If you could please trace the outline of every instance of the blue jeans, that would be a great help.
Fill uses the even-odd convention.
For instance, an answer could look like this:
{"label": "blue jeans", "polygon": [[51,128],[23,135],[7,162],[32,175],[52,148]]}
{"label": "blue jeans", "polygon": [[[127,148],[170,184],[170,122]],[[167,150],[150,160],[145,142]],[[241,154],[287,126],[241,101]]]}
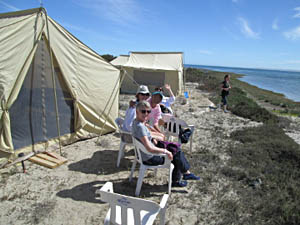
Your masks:
{"label": "blue jeans", "polygon": [[[182,152],[180,148],[179,150],[174,156],[173,154],[173,158],[172,162],[174,166],[174,169],[172,175],[172,182],[177,182],[181,180],[182,174],[188,171],[190,167],[189,163],[185,157],[183,152]],[[158,156],[153,156],[153,157],[146,161],[143,162],[147,165],[162,165],[164,162],[164,157]]]}
{"label": "blue jeans", "polygon": [[222,101],[223,105],[227,105],[227,95],[222,95]]}

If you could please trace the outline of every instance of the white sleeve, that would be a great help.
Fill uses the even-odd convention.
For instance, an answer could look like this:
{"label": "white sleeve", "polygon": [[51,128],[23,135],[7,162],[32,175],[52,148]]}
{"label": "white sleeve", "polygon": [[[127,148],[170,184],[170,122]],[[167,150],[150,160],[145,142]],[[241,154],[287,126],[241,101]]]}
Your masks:
{"label": "white sleeve", "polygon": [[129,107],[126,112],[126,114],[124,120],[123,126],[122,128],[126,131],[131,131],[132,129],[132,124],[136,116],[136,108],[134,107]]}
{"label": "white sleeve", "polygon": [[172,96],[168,98],[168,102],[171,106],[175,101],[175,96]]}

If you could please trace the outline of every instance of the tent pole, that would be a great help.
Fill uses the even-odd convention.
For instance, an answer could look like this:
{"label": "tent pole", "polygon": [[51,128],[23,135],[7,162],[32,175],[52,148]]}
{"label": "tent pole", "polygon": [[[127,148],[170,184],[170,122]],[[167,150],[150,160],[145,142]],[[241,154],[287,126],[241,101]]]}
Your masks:
{"label": "tent pole", "polygon": [[47,12],[45,8],[41,8],[44,13],[45,13],[46,19],[46,24],[48,37],[49,47],[50,58],[51,68],[52,80],[53,86],[54,98],[55,102],[56,118],[56,122],[58,135],[59,145],[60,154],[62,157],[62,151],[60,135],[60,126],[59,119],[58,106],[57,102],[56,87],[54,72],[53,63],[53,58],[50,41],[50,37],[48,21],[48,17]]}

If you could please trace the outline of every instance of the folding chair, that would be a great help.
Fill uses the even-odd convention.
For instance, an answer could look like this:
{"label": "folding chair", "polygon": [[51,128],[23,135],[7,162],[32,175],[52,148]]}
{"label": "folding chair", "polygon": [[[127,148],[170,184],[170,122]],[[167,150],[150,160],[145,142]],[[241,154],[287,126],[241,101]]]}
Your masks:
{"label": "folding chair", "polygon": [[124,119],[120,118],[117,118],[115,121],[118,126],[121,140],[120,139],[120,144],[118,156],[117,163],[117,167],[119,167],[121,158],[123,158],[124,154],[124,152],[126,145],[130,145],[133,146],[131,132],[126,131],[122,130],[122,126],[124,122]]}
{"label": "folding chair", "polygon": [[[137,140],[136,138],[132,137],[134,146],[135,154],[135,159],[132,166],[129,181],[132,181],[132,178],[137,162],[141,165],[140,166],[137,184],[135,194],[135,196],[139,196],[144,176],[146,170],[149,169],[155,169],[155,176],[157,173],[157,169],[160,168],[168,168],[169,170],[169,175],[168,194],[172,193],[171,192],[172,174],[174,167],[174,166],[169,159],[166,154],[153,154],[148,152],[142,143]],[[150,155],[157,156],[161,156],[165,158],[164,160],[164,164],[162,165],[158,165],[154,166],[146,165],[142,162],[141,152],[143,152]]]}
{"label": "folding chair", "polygon": [[152,225],[159,213],[160,219],[160,225],[165,225],[165,214],[167,206],[167,202],[169,195],[164,194],[161,200],[160,205],[152,201],[123,195],[119,194],[113,192],[113,184],[110,182],[106,182],[104,186],[100,190],[101,200],[105,202],[109,203],[110,207],[104,221],[104,225],[108,225],[112,224],[117,225]]}

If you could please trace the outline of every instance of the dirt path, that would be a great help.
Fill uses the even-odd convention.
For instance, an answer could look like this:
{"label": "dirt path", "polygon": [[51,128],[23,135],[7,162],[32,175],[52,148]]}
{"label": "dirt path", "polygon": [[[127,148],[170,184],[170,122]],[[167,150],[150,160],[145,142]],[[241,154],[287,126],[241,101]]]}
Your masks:
{"label": "dirt path", "polygon": [[[96,224],[102,224],[108,207],[97,198],[95,191],[108,181],[113,182],[115,192],[133,196],[135,191],[137,170],[133,182],[129,183],[128,179],[133,158],[133,150],[128,148],[124,158],[121,162],[120,168],[116,168],[116,164],[119,146],[119,136],[114,133],[100,137],[100,146],[96,142],[97,138],[79,142],[64,147],[63,151],[68,159],[68,163],[51,170],[26,161],[27,173],[23,175],[21,166],[13,167],[1,171],[0,186],[0,224],[44,224],[53,225],[62,224],[66,225],[81,224],[91,225]],[[223,177],[218,176],[216,172],[219,167],[226,164],[229,157],[223,148],[230,142],[229,136],[231,132],[244,127],[256,126],[260,124],[220,111],[209,111],[207,107],[211,104],[205,94],[196,89],[196,84],[187,84],[190,96],[186,104],[184,98],[178,98],[174,107],[176,115],[190,123],[195,125],[196,129],[193,146],[193,151],[189,153],[188,146],[183,145],[183,150],[192,162],[192,171],[201,176],[202,182],[189,182],[188,188],[172,188],[172,194],[169,199],[166,219],[169,225],[186,224],[219,224],[221,212],[218,207],[218,199],[237,199],[238,195],[233,190],[230,182]],[[144,180],[141,192],[141,197],[159,202],[161,197],[167,190],[167,170],[158,171],[158,176],[154,177],[152,171],[148,172]],[[120,114],[124,115],[128,102],[133,96],[121,95]]]}

